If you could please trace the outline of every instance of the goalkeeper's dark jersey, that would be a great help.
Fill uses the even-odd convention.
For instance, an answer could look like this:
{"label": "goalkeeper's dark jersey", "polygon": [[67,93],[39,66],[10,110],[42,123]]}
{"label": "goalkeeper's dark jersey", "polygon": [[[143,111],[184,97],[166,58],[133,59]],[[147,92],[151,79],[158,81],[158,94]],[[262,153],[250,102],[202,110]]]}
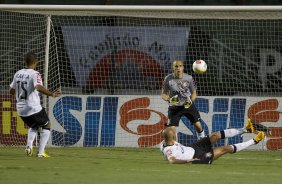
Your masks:
{"label": "goalkeeper's dark jersey", "polygon": [[196,89],[192,76],[185,73],[184,72],[183,77],[182,79],[176,78],[173,72],[165,77],[162,88],[163,88],[164,92],[168,94],[170,98],[176,95],[178,96],[179,104],[175,105],[177,106],[181,106],[186,103],[187,98],[191,96],[191,93],[195,91]]}

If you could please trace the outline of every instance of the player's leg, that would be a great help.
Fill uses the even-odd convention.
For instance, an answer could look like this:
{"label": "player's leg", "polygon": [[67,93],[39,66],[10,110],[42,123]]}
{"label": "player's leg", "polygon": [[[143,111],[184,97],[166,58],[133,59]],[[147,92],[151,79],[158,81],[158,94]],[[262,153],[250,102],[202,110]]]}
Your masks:
{"label": "player's leg", "polygon": [[264,139],[265,135],[266,134],[262,131],[258,132],[257,136],[256,134],[254,138],[248,141],[241,143],[239,143],[232,145],[234,149],[233,152],[234,153],[238,152],[252,145],[257,144]]}
{"label": "player's leg", "polygon": [[240,129],[237,129],[233,128],[235,129],[231,128],[233,129],[228,129],[220,131],[214,132],[209,136],[211,144],[212,144],[216,143],[219,139],[223,139],[232,137],[243,134],[244,132],[245,134],[245,130],[244,128]]}
{"label": "player's leg", "polygon": [[254,138],[250,140],[245,142],[239,143],[233,145],[229,145],[216,148],[213,151],[213,160],[215,160],[217,159],[223,155],[227,153],[236,153],[247,148],[248,147],[252,145],[258,144],[260,141],[264,139],[264,132],[262,131],[260,131]]}
{"label": "player's leg", "polygon": [[213,160],[213,161],[217,159],[223,155],[229,153],[233,153],[234,149],[231,145],[226,145],[228,146],[224,146],[218,147],[213,149],[213,155],[214,153]]}
{"label": "player's leg", "polygon": [[201,139],[205,137],[204,129],[202,127],[200,121],[198,121],[194,123],[194,126],[197,132],[197,135],[198,139]]}
{"label": "player's leg", "polygon": [[36,137],[37,133],[37,129],[35,128],[29,128],[28,133],[27,140],[27,144],[26,149],[25,151],[27,156],[32,156],[33,154],[33,143]]}
{"label": "player's leg", "polygon": [[33,122],[33,117],[31,116],[28,117],[21,117],[21,118],[25,124],[29,127],[30,127],[28,131],[27,139],[27,143],[26,147],[25,152],[27,156],[32,156],[33,154],[33,143],[36,137],[37,133],[37,128],[33,126],[35,126],[34,120]]}
{"label": "player's leg", "polygon": [[35,115],[36,123],[37,121],[37,126],[40,127],[40,141],[39,150],[37,156],[38,157],[48,157],[50,156],[45,153],[45,148],[49,139],[50,135],[50,130],[51,124],[50,124],[48,116],[44,108],[40,112]]}
{"label": "player's leg", "polygon": [[180,121],[182,115],[181,108],[181,107],[174,106],[170,106],[168,109],[168,121],[166,125],[165,123],[165,127],[172,127],[175,132],[176,137],[176,141],[178,141],[177,133],[178,131],[177,129],[179,125],[179,121]]}
{"label": "player's leg", "polygon": [[39,151],[37,156],[40,157],[48,157],[50,156],[45,153],[45,148],[49,139],[50,135],[50,130],[51,126],[49,125],[51,125],[49,121],[48,124],[46,126],[42,127],[42,129],[40,133],[40,144]]}
{"label": "player's leg", "polygon": [[182,111],[184,111],[184,114],[190,121],[194,126],[195,130],[196,130],[198,139],[201,139],[205,137],[204,128],[203,130],[202,126],[200,122],[200,118],[201,120],[199,112],[194,104],[193,104],[188,108],[186,108]]}
{"label": "player's leg", "polygon": [[246,123],[246,127],[237,129],[233,128],[227,129],[221,131],[215,132],[210,135],[210,142],[213,144],[217,142],[220,139],[228,138],[233,137],[239,135],[241,135],[248,132],[248,133],[252,133],[254,132],[254,128],[252,123],[249,118],[247,123]]}

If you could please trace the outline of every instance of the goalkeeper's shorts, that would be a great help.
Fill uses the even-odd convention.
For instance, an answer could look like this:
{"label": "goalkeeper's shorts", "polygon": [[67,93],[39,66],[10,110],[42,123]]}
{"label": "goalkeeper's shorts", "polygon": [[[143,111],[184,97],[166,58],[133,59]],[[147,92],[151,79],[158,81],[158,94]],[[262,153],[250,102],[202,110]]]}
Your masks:
{"label": "goalkeeper's shorts", "polygon": [[185,106],[169,106],[168,113],[168,119],[169,119],[166,125],[164,126],[179,126],[179,122],[182,116],[186,116],[190,121],[193,124],[201,120],[200,115],[194,103],[192,103],[192,105],[188,108],[183,107]]}

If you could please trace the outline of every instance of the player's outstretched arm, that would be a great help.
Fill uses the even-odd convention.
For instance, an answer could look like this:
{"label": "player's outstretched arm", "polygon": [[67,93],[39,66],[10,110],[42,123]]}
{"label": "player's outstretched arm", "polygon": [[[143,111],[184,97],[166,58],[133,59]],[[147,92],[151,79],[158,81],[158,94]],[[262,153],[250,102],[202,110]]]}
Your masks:
{"label": "player's outstretched arm", "polygon": [[177,159],[174,157],[170,157],[168,160],[170,164],[186,164],[191,163],[196,160],[199,160],[197,159],[182,160]]}
{"label": "player's outstretched arm", "polygon": [[36,85],[35,87],[37,91],[38,91],[43,94],[48,95],[46,96],[59,97],[61,95],[61,91],[60,90],[56,90],[53,92],[49,91],[48,89],[41,85]]}

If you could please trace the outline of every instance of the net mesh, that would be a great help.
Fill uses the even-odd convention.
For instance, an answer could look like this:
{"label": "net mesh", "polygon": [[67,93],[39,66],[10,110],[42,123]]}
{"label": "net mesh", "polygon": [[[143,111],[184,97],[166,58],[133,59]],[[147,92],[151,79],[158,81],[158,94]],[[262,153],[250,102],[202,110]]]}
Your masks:
{"label": "net mesh", "polygon": [[[198,97],[196,105],[201,114],[203,127],[207,133],[227,128],[241,128],[249,117],[268,132],[266,141],[250,148],[259,149],[264,148],[273,150],[282,149],[282,138],[280,115],[282,110],[281,103],[282,80],[281,43],[281,14],[275,11],[259,12],[250,11],[226,12],[219,11],[215,12],[163,11],[72,11],[37,11],[28,12],[15,12],[1,11],[1,38],[0,42],[1,72],[1,114],[0,139],[2,145],[25,145],[26,129],[15,113],[15,99],[8,94],[9,85],[15,72],[22,67],[23,54],[31,50],[35,51],[41,61],[38,70],[42,73],[46,72],[44,61],[46,45],[46,15],[51,15],[51,24],[48,75],[48,88],[52,90],[60,88],[64,94],[61,98],[48,98],[47,110],[52,124],[52,134],[49,144],[56,146],[110,146],[145,147],[158,145],[162,139],[161,132],[167,119],[167,105],[160,97],[162,79],[171,72],[171,62],[175,59],[182,59],[185,64],[185,71],[193,76],[197,84]],[[179,129],[179,141],[186,145],[196,140],[196,131],[187,118],[182,117]],[[195,59],[205,60],[208,65],[208,71],[201,75],[196,74],[190,69]],[[218,145],[231,144],[250,139],[254,135],[247,135],[243,137],[238,136],[218,143]]]}
{"label": "net mesh", "polygon": [[[1,115],[0,137],[1,145],[21,145],[25,144],[26,140],[27,128],[17,114],[15,106],[15,98],[8,94],[9,86],[12,81],[14,73],[18,70],[24,67],[23,59],[24,53],[32,50],[36,52],[40,61],[44,60],[45,53],[46,21],[45,16],[41,15],[37,15],[5,12],[1,11],[0,14],[1,29],[0,33],[1,37],[0,42],[0,55],[1,65],[0,69],[1,93],[1,110],[0,117]],[[38,68],[40,72],[43,72],[43,65],[41,61]]]}

